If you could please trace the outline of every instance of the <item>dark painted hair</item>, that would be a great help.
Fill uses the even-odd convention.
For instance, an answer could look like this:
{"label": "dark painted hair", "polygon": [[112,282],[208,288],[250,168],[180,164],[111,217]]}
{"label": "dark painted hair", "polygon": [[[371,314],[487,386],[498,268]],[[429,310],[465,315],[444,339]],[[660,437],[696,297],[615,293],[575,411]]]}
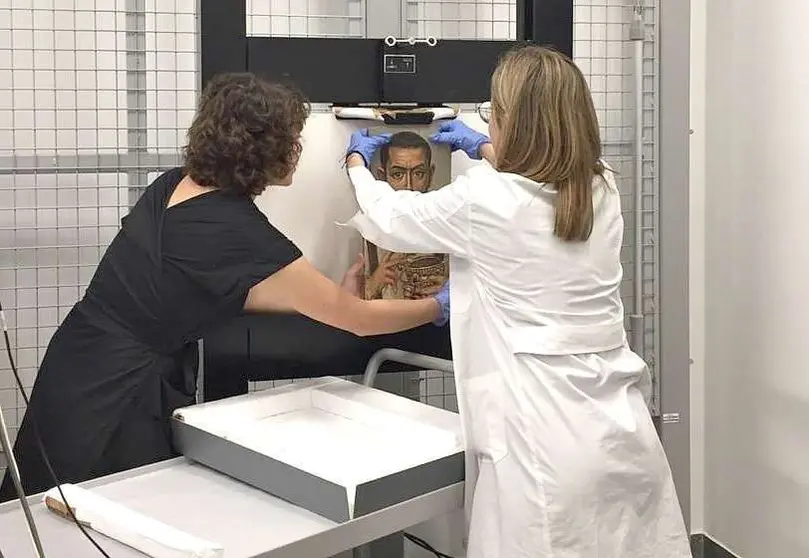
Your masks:
{"label": "dark painted hair", "polygon": [[429,166],[431,163],[432,150],[427,140],[417,133],[410,131],[401,131],[393,134],[389,143],[380,148],[380,165],[386,169],[389,158],[389,149],[391,148],[421,149],[425,151],[425,156],[426,162]]}

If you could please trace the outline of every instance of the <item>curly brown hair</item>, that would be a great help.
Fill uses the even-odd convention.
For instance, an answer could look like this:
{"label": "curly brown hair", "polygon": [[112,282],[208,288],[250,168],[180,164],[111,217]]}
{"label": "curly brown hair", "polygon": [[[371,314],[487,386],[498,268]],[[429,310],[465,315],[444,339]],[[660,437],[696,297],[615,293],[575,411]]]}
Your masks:
{"label": "curly brown hair", "polygon": [[213,77],[202,93],[196,114],[187,134],[188,143],[184,150],[184,170],[198,185],[213,187],[243,196],[258,196],[273,182],[287,177],[295,168],[301,152],[300,135],[309,111],[308,103],[301,93],[287,86],[270,83],[250,73],[225,73]]}

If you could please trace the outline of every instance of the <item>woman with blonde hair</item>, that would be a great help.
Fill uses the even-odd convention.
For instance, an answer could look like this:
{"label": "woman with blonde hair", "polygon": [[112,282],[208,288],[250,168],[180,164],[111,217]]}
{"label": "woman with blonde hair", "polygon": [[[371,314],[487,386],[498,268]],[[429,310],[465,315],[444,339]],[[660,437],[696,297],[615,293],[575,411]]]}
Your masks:
{"label": "woman with blonde hair", "polygon": [[624,224],[614,174],[602,160],[599,127],[591,96],[582,73],[569,58],[552,50],[528,45],[506,55],[492,76],[490,139],[455,120],[444,124],[433,140],[487,161],[443,188],[424,194],[393,190],[387,183],[375,180],[365,166],[386,138],[361,132],[353,134],[346,161],[361,210],[351,223],[376,245],[392,251],[450,253],[450,320],[458,399],[467,448],[468,558],[684,558],[692,556],[667,460],[647,408],[651,382],[647,366],[627,345],[620,289],[622,274],[620,254]]}

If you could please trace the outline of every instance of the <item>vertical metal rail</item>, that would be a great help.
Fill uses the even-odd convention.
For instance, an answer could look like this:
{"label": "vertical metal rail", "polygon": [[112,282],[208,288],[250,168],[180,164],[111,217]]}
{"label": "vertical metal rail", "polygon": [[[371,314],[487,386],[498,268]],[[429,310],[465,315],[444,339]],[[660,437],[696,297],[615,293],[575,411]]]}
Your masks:
{"label": "vertical metal rail", "polygon": [[[384,362],[393,362],[417,367],[427,370],[435,370],[453,374],[453,361],[425,355],[389,348],[383,348],[373,354],[366,366],[363,376],[363,384],[372,388],[375,384],[378,372]],[[352,558],[400,558],[404,556],[404,533],[395,533],[386,537],[354,549]]]}
{"label": "vertical metal rail", "polygon": [[659,240],[660,236],[660,175],[659,171],[660,151],[660,109],[658,100],[660,88],[660,45],[659,41],[660,31],[660,5],[659,0],[653,3],[653,18],[652,22],[654,33],[652,38],[654,50],[652,54],[654,72],[652,89],[653,93],[653,145],[652,154],[654,163],[652,181],[654,195],[653,202],[653,229],[654,233],[652,251],[652,256],[654,264],[653,269],[652,299],[654,307],[652,319],[652,338],[653,346],[652,353],[649,357],[654,371],[652,400],[651,405],[653,416],[661,416],[661,386],[660,349],[661,345],[660,324],[660,244]]}
{"label": "vertical metal rail", "polygon": [[633,17],[630,28],[630,39],[633,43],[634,67],[635,120],[634,155],[634,248],[633,309],[630,319],[632,330],[632,349],[645,359],[645,332],[643,298],[644,277],[643,272],[643,210],[643,112],[644,106],[643,83],[643,55],[645,35],[643,15],[644,9],[643,0],[636,0],[633,9]]}
{"label": "vertical metal rail", "polygon": [[204,359],[205,355],[204,346],[204,339],[200,338],[197,343],[198,357],[197,383],[196,392],[196,403],[199,404],[204,402],[205,396],[205,372]]}
{"label": "vertical metal rail", "polygon": [[17,464],[12,451],[12,445],[9,438],[8,431],[4,418],[2,408],[0,408],[0,442],[2,445],[2,449],[6,456],[7,470],[11,477],[21,505],[35,552],[35,555],[39,558],[45,558],[44,552],[39,534],[31,512],[30,506],[23,489]]}
{"label": "vertical metal rail", "polygon": [[126,85],[127,151],[134,160],[134,168],[127,170],[128,186],[128,200],[130,208],[137,201],[148,181],[148,174],[142,165],[141,156],[146,154],[148,149],[147,113],[146,42],[146,0],[126,0],[125,10]]}
{"label": "vertical metal rail", "polygon": [[[6,458],[7,471],[10,475],[21,505],[37,558],[45,558],[44,552],[39,534],[27,499],[22,484],[18,466],[13,451],[13,446],[11,442],[2,407],[0,405],[0,446]],[[0,303],[0,330],[8,344],[8,327],[2,305]],[[10,345],[7,345],[9,351],[10,367],[13,374],[15,369],[11,354]]]}

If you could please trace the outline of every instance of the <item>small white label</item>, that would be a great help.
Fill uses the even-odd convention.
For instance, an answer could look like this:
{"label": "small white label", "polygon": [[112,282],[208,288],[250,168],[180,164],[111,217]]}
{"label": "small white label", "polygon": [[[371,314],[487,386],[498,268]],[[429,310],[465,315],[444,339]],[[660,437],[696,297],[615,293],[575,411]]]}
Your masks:
{"label": "small white label", "polygon": [[664,413],[662,416],[662,422],[665,424],[674,424],[680,422],[680,413]]}
{"label": "small white label", "polygon": [[416,72],[416,62],[415,55],[409,54],[384,54],[384,73],[397,74],[412,74]]}

